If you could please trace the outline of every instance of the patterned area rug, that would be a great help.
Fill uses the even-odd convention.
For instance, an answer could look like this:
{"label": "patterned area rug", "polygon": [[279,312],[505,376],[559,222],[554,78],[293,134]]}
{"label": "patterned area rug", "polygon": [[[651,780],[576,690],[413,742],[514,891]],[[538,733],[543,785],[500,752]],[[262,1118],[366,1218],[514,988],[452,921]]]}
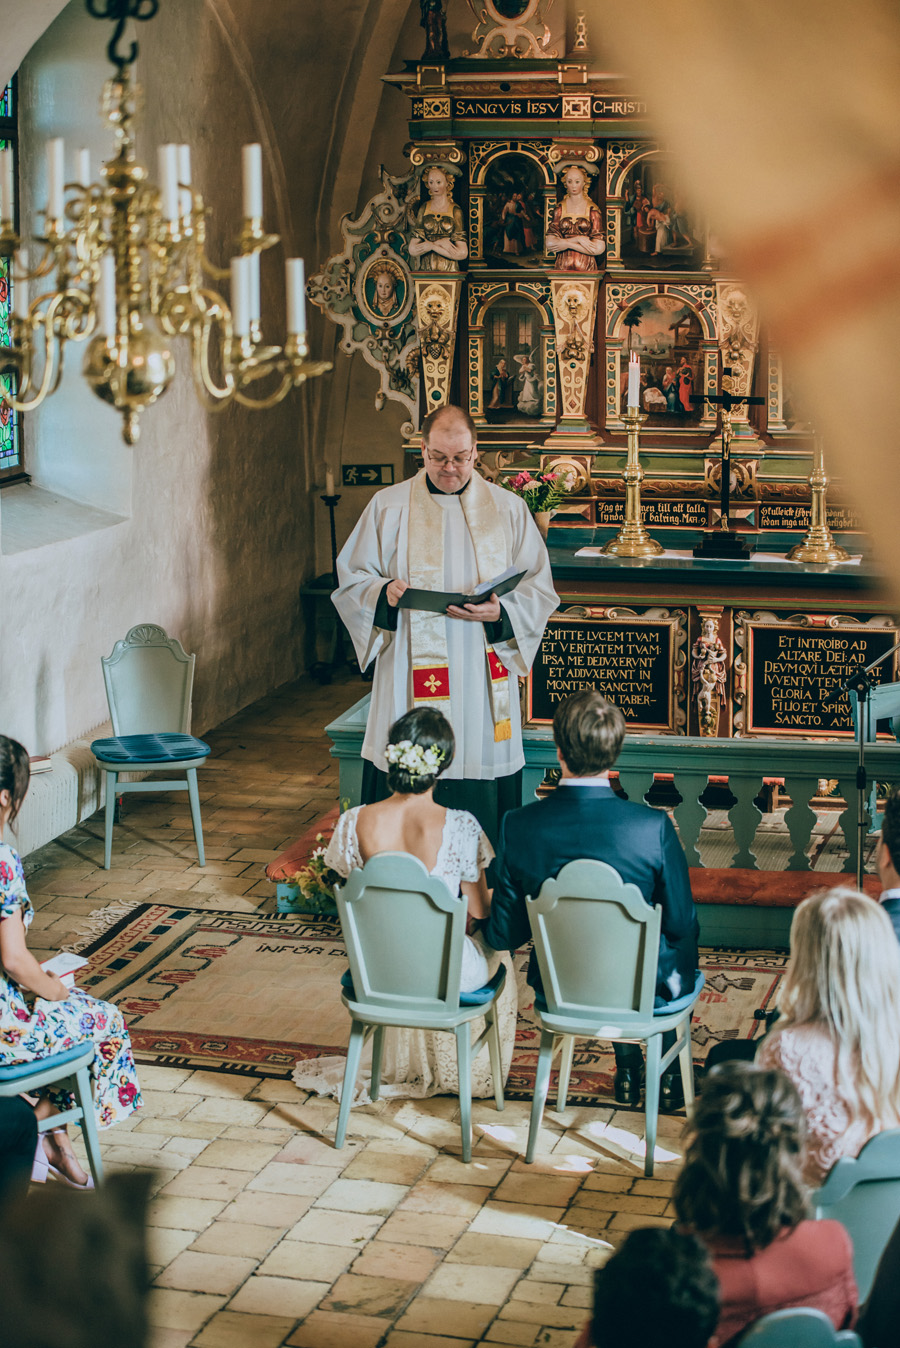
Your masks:
{"label": "patterned area rug", "polygon": [[[115,1001],[125,1011],[138,1061],[235,1073],[287,1078],[298,1059],[345,1052],[350,1021],[340,999],[339,978],[346,966],[346,952],[336,919],[220,912],[140,904],[85,949],[90,964],[79,984],[96,996]],[[695,1060],[702,1063],[711,1044],[725,1039],[757,1037],[762,1029],[753,1012],[771,1006],[786,959],[772,952],[707,949],[700,956],[707,980],[692,1030]],[[507,1090],[511,1099],[531,1099],[540,1034],[532,1010],[532,994],[523,977],[528,958],[521,954],[516,959],[520,1004],[516,1047]],[[572,1103],[593,1104],[608,1100],[612,1090],[613,1053],[588,1041],[577,1042],[570,1094]]]}

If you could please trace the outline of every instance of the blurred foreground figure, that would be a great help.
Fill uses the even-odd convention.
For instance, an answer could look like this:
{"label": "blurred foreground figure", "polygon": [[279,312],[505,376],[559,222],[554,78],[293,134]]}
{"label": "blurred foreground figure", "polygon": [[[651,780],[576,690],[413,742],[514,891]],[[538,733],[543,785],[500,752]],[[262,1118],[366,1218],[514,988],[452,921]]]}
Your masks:
{"label": "blurred foreground figure", "polygon": [[44,1186],[4,1211],[0,1232],[4,1252],[0,1287],[0,1342],[14,1348],[144,1348],[147,1342],[146,1296],[148,1277],[145,1243],[145,1219],[150,1176],[146,1174],[112,1175],[100,1189],[85,1197],[60,1186]]}
{"label": "blurred foreground figure", "polygon": [[691,0],[672,23],[672,6],[659,0],[588,0],[586,7],[593,46],[611,54],[649,104],[652,132],[670,143],[697,206],[705,209],[726,257],[727,274],[748,282],[771,329],[772,343],[801,390],[805,415],[827,440],[827,466],[856,498],[888,576],[900,575],[900,483],[894,470],[894,443],[900,412],[900,382],[895,378],[900,349],[896,315],[900,284],[900,9],[893,0],[856,0],[851,10],[834,0],[755,0],[752,5],[722,4],[720,0]]}

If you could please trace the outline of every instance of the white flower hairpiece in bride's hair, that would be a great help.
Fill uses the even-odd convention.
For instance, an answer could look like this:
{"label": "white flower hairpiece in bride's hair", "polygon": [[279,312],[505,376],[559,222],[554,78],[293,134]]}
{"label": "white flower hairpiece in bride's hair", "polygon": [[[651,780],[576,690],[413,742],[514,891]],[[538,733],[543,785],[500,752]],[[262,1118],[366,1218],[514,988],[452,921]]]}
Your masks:
{"label": "white flower hairpiece in bride's hair", "polygon": [[400,767],[413,779],[419,777],[436,775],[440,768],[444,755],[442,750],[434,745],[425,748],[407,739],[394,744],[389,744],[386,749],[386,756],[388,763]]}

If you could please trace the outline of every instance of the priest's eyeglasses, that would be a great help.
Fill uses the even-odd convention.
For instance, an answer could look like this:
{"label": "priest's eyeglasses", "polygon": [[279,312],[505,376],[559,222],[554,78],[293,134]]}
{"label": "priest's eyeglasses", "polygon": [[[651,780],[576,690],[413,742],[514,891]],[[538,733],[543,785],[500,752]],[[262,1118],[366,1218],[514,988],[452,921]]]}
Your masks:
{"label": "priest's eyeglasses", "polygon": [[449,466],[456,468],[461,468],[466,466],[471,460],[476,450],[475,446],[468,452],[464,455],[460,455],[449,457],[442,454],[436,453],[426,446],[424,446],[424,450],[435,467],[442,468]]}

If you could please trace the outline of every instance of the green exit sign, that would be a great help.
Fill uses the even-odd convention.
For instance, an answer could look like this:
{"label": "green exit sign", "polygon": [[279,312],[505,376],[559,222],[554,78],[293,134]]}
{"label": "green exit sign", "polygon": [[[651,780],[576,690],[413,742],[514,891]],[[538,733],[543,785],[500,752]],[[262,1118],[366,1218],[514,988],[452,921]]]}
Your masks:
{"label": "green exit sign", "polygon": [[342,464],[342,486],[373,486],[380,487],[394,484],[394,467],[390,464]]}

